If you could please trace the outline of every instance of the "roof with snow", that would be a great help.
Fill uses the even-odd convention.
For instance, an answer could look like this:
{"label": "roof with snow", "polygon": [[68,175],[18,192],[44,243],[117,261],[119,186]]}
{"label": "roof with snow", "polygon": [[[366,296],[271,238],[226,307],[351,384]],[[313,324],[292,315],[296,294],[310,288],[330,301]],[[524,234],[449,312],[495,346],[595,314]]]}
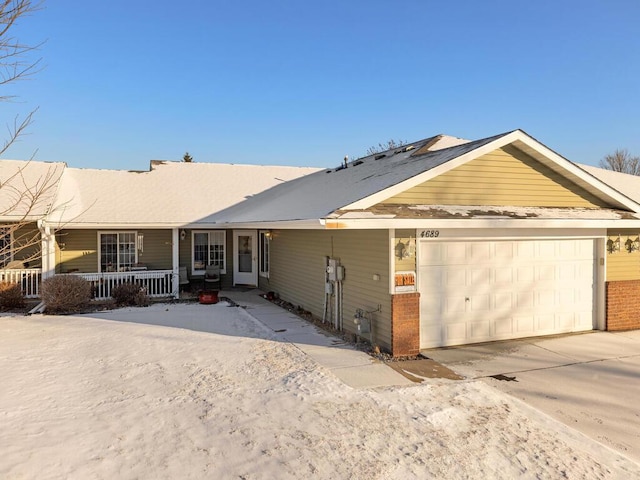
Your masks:
{"label": "roof with snow", "polygon": [[640,176],[633,175],[600,168],[593,166],[579,164],[580,167],[595,177],[606,183],[613,188],[637,202],[640,202]]}
{"label": "roof with snow", "polygon": [[58,183],[65,166],[64,162],[50,162],[7,160],[0,160],[0,221],[6,221],[13,222],[25,220],[33,220],[41,218],[49,212],[58,190]]}
{"label": "roof with snow", "polygon": [[60,191],[53,213],[48,220],[55,225],[92,226],[98,225],[181,226],[197,223],[212,213],[248,199],[264,190],[319,170],[311,167],[267,166],[232,164],[151,161],[150,171],[127,171],[66,168],[61,180]]}
{"label": "roof with snow", "polygon": [[375,205],[381,201],[474,158],[508,144],[513,145],[568,178],[576,184],[611,204],[613,209],[607,213],[602,211],[597,214],[570,209],[572,212],[562,212],[558,209],[539,209],[535,212],[500,207],[490,208],[487,212],[474,207],[464,207],[467,217],[476,215],[524,218],[568,218],[571,214],[578,218],[627,218],[626,213],[616,213],[617,209],[636,212],[640,211],[640,205],[636,203],[546,147],[522,131],[517,130],[474,141],[440,135],[365,157],[334,169],[320,171],[271,188],[241,203],[209,216],[206,221],[221,224],[272,222],[301,222],[328,219],[353,219],[426,217],[429,211],[438,218],[447,215],[452,218],[461,218],[461,213],[453,207],[432,206],[419,210],[399,206],[395,209]]}

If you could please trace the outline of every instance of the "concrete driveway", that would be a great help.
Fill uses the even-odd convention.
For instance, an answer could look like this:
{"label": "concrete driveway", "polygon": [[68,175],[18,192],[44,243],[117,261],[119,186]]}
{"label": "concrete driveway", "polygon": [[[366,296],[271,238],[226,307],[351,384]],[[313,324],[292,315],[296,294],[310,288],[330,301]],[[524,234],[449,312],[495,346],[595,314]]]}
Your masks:
{"label": "concrete driveway", "polygon": [[590,437],[624,454],[635,461],[640,463],[640,331],[624,332],[598,332],[527,339],[441,349],[426,350],[422,353],[467,378],[481,379],[500,390],[506,392]]}

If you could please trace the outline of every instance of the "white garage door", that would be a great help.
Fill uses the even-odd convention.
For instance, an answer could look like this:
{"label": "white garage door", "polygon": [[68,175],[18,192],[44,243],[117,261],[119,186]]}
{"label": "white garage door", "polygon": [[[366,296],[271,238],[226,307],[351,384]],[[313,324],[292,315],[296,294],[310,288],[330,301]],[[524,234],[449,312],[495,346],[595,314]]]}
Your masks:
{"label": "white garage door", "polygon": [[594,239],[563,240],[544,240],[444,242],[421,241],[420,246],[419,286],[421,307],[420,347],[425,348],[465,344],[494,340],[588,330],[594,329]]}

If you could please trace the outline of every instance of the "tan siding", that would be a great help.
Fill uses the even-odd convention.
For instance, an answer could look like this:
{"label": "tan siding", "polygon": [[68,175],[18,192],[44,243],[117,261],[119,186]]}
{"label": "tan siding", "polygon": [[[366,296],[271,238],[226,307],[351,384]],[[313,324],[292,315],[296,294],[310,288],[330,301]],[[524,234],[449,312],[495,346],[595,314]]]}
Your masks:
{"label": "tan siding", "polygon": [[62,230],[56,234],[57,252],[58,258],[56,258],[56,272],[61,273],[65,273],[70,271],[89,272],[95,272],[99,271],[97,245],[97,230]]}
{"label": "tan siding", "polygon": [[146,265],[149,269],[156,270],[169,270],[173,268],[172,259],[172,230],[137,230],[138,235],[143,235],[144,239],[144,247],[143,252],[138,252],[138,262]]}
{"label": "tan siding", "polygon": [[513,146],[506,146],[469,162],[382,202],[389,204],[482,205],[539,206],[546,207],[607,207],[605,203]]}
{"label": "tan siding", "polygon": [[[98,230],[91,229],[89,230],[62,230],[56,234],[56,260],[57,266],[55,271],[64,273],[73,270],[81,272],[97,272],[99,268],[98,247]],[[110,231],[137,231],[138,235],[144,235],[144,245],[143,252],[138,252],[138,262],[146,265],[151,270],[168,270],[172,268],[172,248],[171,243],[172,237],[171,230],[137,230],[123,229]]]}
{"label": "tan siding", "polygon": [[[325,257],[329,256],[340,260],[345,269],[345,279],[343,283],[343,323],[346,330],[355,332],[352,320],[357,309],[374,310],[380,304],[383,311],[373,314],[375,334],[374,342],[390,349],[390,296],[388,291],[389,279],[389,251],[388,230],[366,231],[301,231],[281,230],[275,232],[271,247],[271,256],[270,279],[260,279],[261,288],[278,293],[283,299],[303,308],[317,317],[322,317],[325,292],[324,279]],[[380,275],[380,281],[373,280],[374,273]]]}
{"label": "tan siding", "polygon": [[615,241],[620,234],[621,246],[621,250],[613,253],[607,252],[606,281],[640,280],[640,251],[636,250],[630,253],[625,247],[625,243],[628,238],[634,239],[638,237],[638,231],[622,230],[621,231],[609,232],[609,239]]}
{"label": "tan siding", "polygon": [[37,268],[41,267],[41,236],[36,224],[34,223],[29,223],[17,228],[13,235],[15,246],[13,253],[13,259],[19,261],[28,260],[30,268]]}

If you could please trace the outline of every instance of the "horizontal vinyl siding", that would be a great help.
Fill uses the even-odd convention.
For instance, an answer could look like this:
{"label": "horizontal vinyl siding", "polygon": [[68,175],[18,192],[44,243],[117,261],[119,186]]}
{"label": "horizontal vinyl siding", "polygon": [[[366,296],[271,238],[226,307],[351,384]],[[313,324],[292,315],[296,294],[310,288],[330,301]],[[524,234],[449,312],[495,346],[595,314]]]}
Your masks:
{"label": "horizontal vinyl siding", "polygon": [[[390,296],[388,291],[389,275],[388,230],[363,231],[322,231],[282,230],[274,232],[274,238],[271,243],[270,268],[270,279],[260,278],[261,289],[278,293],[282,299],[311,312],[314,316],[322,318],[325,287],[324,282],[325,257],[339,258],[345,269],[345,279],[343,283],[343,325],[346,330],[355,332],[353,318],[357,308],[370,311],[381,305],[383,311],[372,314],[375,334],[374,342],[390,349]],[[381,275],[379,281],[373,281],[373,274]]]}
{"label": "horizontal vinyl siding", "polygon": [[506,146],[469,162],[382,202],[391,204],[458,205],[499,205],[555,207],[607,207],[603,202],[554,171],[512,146]]}
{"label": "horizontal vinyl siding", "polygon": [[640,280],[640,251],[628,252],[625,248],[625,242],[628,237],[638,237],[638,232],[629,230],[616,230],[615,233],[611,231],[607,234],[613,239],[620,235],[621,239],[621,251],[612,253],[607,252],[606,281]]}
{"label": "horizontal vinyl siding", "polygon": [[151,270],[170,270],[173,268],[172,259],[172,230],[137,230],[138,235],[142,235],[144,244],[143,252],[138,252],[138,262],[144,264]]}
{"label": "horizontal vinyl siding", "polygon": [[[86,273],[99,271],[98,244],[98,232],[106,232],[107,230],[91,229],[87,230],[62,230],[56,234],[56,273],[63,273],[73,270]],[[172,270],[172,230],[151,230],[119,229],[117,230],[108,230],[109,232],[126,231],[135,231],[144,237],[144,245],[143,252],[138,252],[138,262],[144,264],[151,270]]]}
{"label": "horizontal vinyl siding", "polygon": [[57,251],[56,268],[56,273],[66,273],[72,270],[80,272],[97,272],[99,269],[98,261],[97,230],[62,230],[56,234]]}
{"label": "horizontal vinyl siding", "polygon": [[14,243],[13,260],[19,261],[28,260],[30,268],[37,268],[41,267],[41,236],[36,224],[34,223],[30,223],[19,227],[13,234]]}

